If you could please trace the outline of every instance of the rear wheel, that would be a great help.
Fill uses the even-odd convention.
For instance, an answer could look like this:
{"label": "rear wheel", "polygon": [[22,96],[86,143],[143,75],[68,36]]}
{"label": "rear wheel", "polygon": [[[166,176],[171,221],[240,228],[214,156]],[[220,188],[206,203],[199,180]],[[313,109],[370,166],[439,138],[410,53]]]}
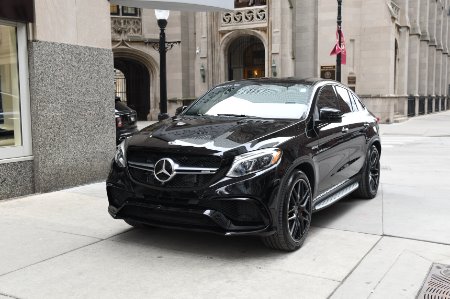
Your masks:
{"label": "rear wheel", "polygon": [[280,189],[278,201],[278,217],[274,220],[277,226],[277,230],[275,234],[267,237],[263,237],[264,244],[270,248],[287,251],[295,251],[301,247],[308,234],[310,228],[312,211],[312,193],[310,184],[306,175],[300,171],[296,171],[289,175],[289,178]]}
{"label": "rear wheel", "polygon": [[380,155],[378,150],[376,146],[372,145],[369,150],[366,163],[363,169],[362,176],[360,181],[358,190],[355,193],[355,195],[361,198],[368,199],[373,199],[377,194],[378,189],[380,180]]}

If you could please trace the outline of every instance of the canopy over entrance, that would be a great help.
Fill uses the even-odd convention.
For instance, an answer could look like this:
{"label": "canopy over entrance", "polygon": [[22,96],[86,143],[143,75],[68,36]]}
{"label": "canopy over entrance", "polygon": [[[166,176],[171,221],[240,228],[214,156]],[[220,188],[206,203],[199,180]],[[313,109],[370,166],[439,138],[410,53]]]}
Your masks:
{"label": "canopy over entrance", "polygon": [[234,0],[186,0],[182,1],[170,0],[159,1],[147,0],[111,0],[111,3],[121,5],[132,7],[146,8],[151,9],[171,10],[182,11],[215,11],[234,10]]}

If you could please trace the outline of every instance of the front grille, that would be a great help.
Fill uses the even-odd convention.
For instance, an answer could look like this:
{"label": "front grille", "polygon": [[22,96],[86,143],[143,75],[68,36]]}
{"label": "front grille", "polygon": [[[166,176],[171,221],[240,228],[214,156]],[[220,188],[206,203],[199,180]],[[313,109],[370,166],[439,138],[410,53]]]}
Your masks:
{"label": "front grille", "polygon": [[140,183],[158,187],[175,188],[199,188],[208,185],[211,181],[215,174],[209,175],[202,175],[194,174],[190,175],[180,174],[174,176],[172,180],[164,184],[158,181],[154,176],[152,171],[148,171],[134,168],[129,169],[131,175],[134,179]]}
{"label": "front grille", "polygon": [[[199,156],[179,154],[174,153],[170,154],[164,154],[147,151],[129,149],[127,153],[130,174],[137,182],[151,186],[169,188],[201,188],[210,184],[214,177],[216,170],[220,167],[221,161],[221,157],[209,156]],[[156,179],[153,173],[153,169],[159,160],[166,158],[173,160],[178,165],[176,169],[177,173],[169,182],[163,183]]]}
{"label": "front grille", "polygon": [[153,165],[161,159],[166,158],[170,158],[176,163],[184,167],[194,167],[215,168],[219,168],[221,163],[220,157],[210,156],[201,156],[178,154],[165,154],[150,152],[139,150],[140,151],[128,150],[127,155],[128,161],[132,162],[153,164]]}

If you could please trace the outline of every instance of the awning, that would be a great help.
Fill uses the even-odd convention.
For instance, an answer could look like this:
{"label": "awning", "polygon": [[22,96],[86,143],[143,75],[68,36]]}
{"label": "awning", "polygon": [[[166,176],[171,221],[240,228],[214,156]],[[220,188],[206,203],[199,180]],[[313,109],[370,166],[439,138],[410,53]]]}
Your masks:
{"label": "awning", "polygon": [[187,0],[183,1],[169,0],[162,1],[144,0],[111,0],[110,2],[113,4],[124,5],[124,6],[144,8],[153,9],[172,10],[177,11],[219,11],[234,10],[234,0]]}

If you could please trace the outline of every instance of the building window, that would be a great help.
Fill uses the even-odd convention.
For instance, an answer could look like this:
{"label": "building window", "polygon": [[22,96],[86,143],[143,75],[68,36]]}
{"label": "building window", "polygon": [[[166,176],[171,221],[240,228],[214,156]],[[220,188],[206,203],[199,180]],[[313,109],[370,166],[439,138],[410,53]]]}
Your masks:
{"label": "building window", "polygon": [[132,7],[122,6],[122,15],[125,16],[139,16],[139,9],[134,7]]}
{"label": "building window", "polygon": [[124,16],[139,17],[140,15],[140,9],[138,8],[125,6],[115,5],[110,5],[110,14],[113,16]]}
{"label": "building window", "polygon": [[27,66],[28,62],[27,53],[26,26],[23,24],[0,22],[0,160],[31,156],[31,141],[29,91],[28,86],[28,70]]}
{"label": "building window", "polygon": [[235,8],[239,8],[257,6],[262,6],[267,5],[267,0],[235,0]]}
{"label": "building window", "polygon": [[111,3],[110,8],[110,14],[116,16],[120,15],[120,9],[119,5],[112,5]]}

